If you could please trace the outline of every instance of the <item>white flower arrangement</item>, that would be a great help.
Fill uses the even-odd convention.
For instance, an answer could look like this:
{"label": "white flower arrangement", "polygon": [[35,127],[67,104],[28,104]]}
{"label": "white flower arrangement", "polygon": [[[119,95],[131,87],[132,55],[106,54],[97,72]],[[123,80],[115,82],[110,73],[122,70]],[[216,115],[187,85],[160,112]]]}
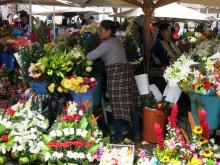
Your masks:
{"label": "white flower arrangement", "polygon": [[193,73],[194,70],[190,67],[193,65],[198,64],[189,57],[187,57],[184,53],[180,58],[165,70],[164,75],[165,80],[172,86],[178,86],[178,83],[183,80],[186,80],[188,78],[189,74]]}
{"label": "white flower arrangement", "polygon": [[[14,111],[14,115],[12,116],[5,116],[5,118],[1,117],[0,118],[0,124],[2,124],[11,129],[11,131],[8,138],[13,140],[13,142],[11,145],[7,145],[7,151],[12,153],[16,152],[25,153],[38,154],[40,151],[40,147],[43,145],[42,138],[43,133],[41,132],[47,128],[47,123],[44,117],[37,112],[33,111],[31,111],[31,107],[32,97],[28,102],[24,104],[22,103],[18,103],[10,108],[12,109],[10,110]],[[5,154],[5,145],[3,142],[0,146],[0,149],[3,154]]]}

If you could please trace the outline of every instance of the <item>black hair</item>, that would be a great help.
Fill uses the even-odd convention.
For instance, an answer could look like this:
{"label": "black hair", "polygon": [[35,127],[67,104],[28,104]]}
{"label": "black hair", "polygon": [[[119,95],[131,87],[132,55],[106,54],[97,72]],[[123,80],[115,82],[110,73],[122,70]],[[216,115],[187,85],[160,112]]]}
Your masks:
{"label": "black hair", "polygon": [[163,23],[159,25],[159,31],[163,31],[168,29],[170,27],[169,23]]}
{"label": "black hair", "polygon": [[116,32],[116,26],[114,22],[110,20],[103,20],[100,25],[106,30],[111,30],[111,35],[114,36]]}
{"label": "black hair", "polygon": [[94,18],[95,17],[91,16],[88,18],[94,20]]}

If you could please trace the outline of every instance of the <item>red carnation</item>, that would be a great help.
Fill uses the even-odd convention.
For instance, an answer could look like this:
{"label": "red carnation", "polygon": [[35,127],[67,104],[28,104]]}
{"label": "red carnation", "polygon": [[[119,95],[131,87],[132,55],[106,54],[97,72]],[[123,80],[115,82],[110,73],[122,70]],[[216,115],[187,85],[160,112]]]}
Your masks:
{"label": "red carnation", "polygon": [[86,109],[85,105],[80,105],[79,108],[80,110],[84,111]]}
{"label": "red carnation", "polygon": [[159,124],[157,123],[155,123],[154,128],[157,140],[158,145],[161,151],[162,150],[163,150],[164,143],[164,139],[163,132]]}
{"label": "red carnation", "polygon": [[85,148],[90,148],[91,144],[88,142],[86,142],[85,146],[87,147]]}
{"label": "red carnation", "polygon": [[7,142],[8,140],[8,135],[7,134],[3,134],[1,137],[1,139],[3,142]]}
{"label": "red carnation", "polygon": [[74,117],[76,121],[80,121],[81,120],[81,116],[77,114],[75,114]]}
{"label": "red carnation", "polygon": [[15,112],[12,108],[8,108],[10,109],[7,109],[7,114],[12,117],[13,115],[14,117]]}

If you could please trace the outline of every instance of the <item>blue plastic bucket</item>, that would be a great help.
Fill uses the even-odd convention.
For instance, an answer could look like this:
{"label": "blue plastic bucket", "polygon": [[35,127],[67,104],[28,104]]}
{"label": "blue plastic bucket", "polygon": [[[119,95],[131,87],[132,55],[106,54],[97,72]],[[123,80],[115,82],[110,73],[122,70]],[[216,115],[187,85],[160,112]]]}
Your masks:
{"label": "blue plastic bucket", "polygon": [[97,80],[97,85],[94,89],[93,101],[93,105],[94,107],[98,107],[101,106],[102,92],[103,80],[104,80],[103,76],[95,76],[96,82]]}
{"label": "blue plastic bucket", "polygon": [[196,111],[200,110],[201,109],[197,109],[198,105],[206,110],[207,114],[207,118],[206,119],[209,125],[210,130],[215,130],[219,127],[220,111],[220,101],[219,97],[211,96],[194,95],[190,95],[191,105],[191,109],[195,124],[195,125],[199,125],[198,118]]}
{"label": "blue plastic bucket", "polygon": [[31,85],[33,90],[36,94],[42,95],[46,95],[50,93],[48,91],[47,88],[49,84],[48,82],[37,82],[33,81]]}
{"label": "blue plastic bucket", "polygon": [[89,114],[92,110],[93,106],[93,100],[94,90],[90,90],[85,93],[76,93],[72,91],[70,93],[73,98],[72,97],[72,101],[76,102],[79,106],[80,105],[84,103],[86,101],[87,101],[91,102],[92,106],[90,107],[88,111],[89,111]]}

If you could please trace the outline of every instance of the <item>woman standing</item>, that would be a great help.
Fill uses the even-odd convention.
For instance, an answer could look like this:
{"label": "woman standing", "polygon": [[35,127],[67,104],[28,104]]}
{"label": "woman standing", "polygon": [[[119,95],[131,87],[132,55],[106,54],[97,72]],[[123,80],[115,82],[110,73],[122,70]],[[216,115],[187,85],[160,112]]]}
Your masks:
{"label": "woman standing", "polygon": [[114,119],[115,132],[115,136],[118,140],[122,138],[122,132],[123,120],[131,121],[132,127],[132,132],[134,137],[139,137],[139,125],[138,114],[136,110],[138,102],[138,92],[137,92],[133,74],[132,69],[128,63],[126,57],[125,50],[122,44],[118,39],[114,37],[116,30],[115,23],[109,20],[105,20],[101,22],[99,30],[99,35],[102,42],[96,49],[89,53],[88,52],[87,58],[91,60],[96,60],[94,59],[100,58],[104,61],[107,75],[107,88],[109,93],[109,97],[112,111]]}

